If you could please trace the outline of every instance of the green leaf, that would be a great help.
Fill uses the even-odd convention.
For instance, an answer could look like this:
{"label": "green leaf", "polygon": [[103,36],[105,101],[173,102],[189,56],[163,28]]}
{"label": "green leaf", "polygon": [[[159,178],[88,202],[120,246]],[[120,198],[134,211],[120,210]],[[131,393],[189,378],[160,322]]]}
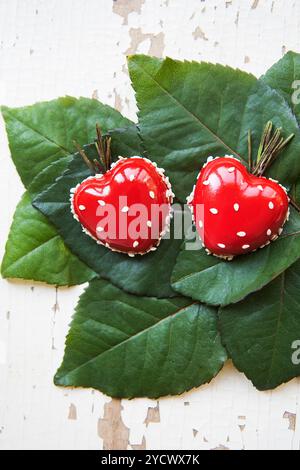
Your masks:
{"label": "green leaf", "polygon": [[[113,252],[103,246],[96,244],[94,240],[83,232],[79,223],[75,221],[70,210],[70,189],[74,187],[90,174],[86,166],[79,155],[76,153],[66,173],[52,186],[35,199],[34,204],[55,226],[69,248],[76,255],[94,271],[102,277],[109,280],[118,286],[133,294],[160,297],[176,296],[170,285],[171,275],[182,241],[177,239],[163,240],[157,250],[144,256],[138,256],[131,258],[124,254]],[[133,141],[131,150],[127,145],[127,152],[120,147],[115,141],[115,155],[129,156],[136,154],[136,145],[140,143]],[[95,151],[94,145],[85,146],[86,153],[92,158]]]}
{"label": "green leaf", "polygon": [[131,126],[125,136],[122,129],[112,130],[117,151],[121,135],[126,147],[127,141],[127,136],[137,135],[136,127],[117,111],[94,100],[83,98],[78,99],[70,97],[65,97],[53,101],[40,103],[22,108],[13,108],[1,107],[6,126],[12,157],[23,182],[28,187],[28,191],[18,206],[10,232],[2,265],[2,273],[4,277],[30,279],[61,285],[70,285],[77,284],[91,280],[96,274],[72,254],[54,228],[44,216],[31,206],[31,199],[50,185],[64,172],[70,160],[69,154],[74,150],[74,139],[80,144],[91,141],[95,138],[95,126],[98,121],[104,132],[124,125]]}
{"label": "green leaf", "polygon": [[131,122],[114,109],[95,100],[86,98],[74,98],[68,96],[54,100],[20,108],[10,108],[3,106],[2,111],[5,122],[12,158],[25,187],[29,185],[34,177],[51,163],[62,156],[66,156],[74,151],[74,139],[81,145],[94,141],[95,135],[95,126],[97,122],[100,124],[103,132],[120,127],[129,126]]}
{"label": "green leaf", "polygon": [[30,194],[26,192],[17,207],[12,224],[6,246],[5,253],[1,268],[1,273],[4,278],[19,278],[31,280],[40,281],[62,286],[67,285],[67,286],[79,284],[86,282],[94,278],[96,274],[74,256],[65,245],[55,229],[40,212],[32,207]]}
{"label": "green leaf", "polygon": [[56,161],[52,163],[39,173],[32,181],[28,187],[28,191],[30,194],[32,199],[41,192],[54,183],[56,179],[60,177],[67,169],[72,159],[72,155],[68,155],[70,156],[63,157]]}
{"label": "green leaf", "polygon": [[245,374],[259,390],[272,389],[285,382],[300,375],[300,263],[299,261],[266,287],[257,293],[253,294],[240,303],[221,309],[219,319],[222,339],[236,367]]}
{"label": "green leaf", "polygon": [[291,196],[298,206],[300,207],[300,181],[297,181],[293,186],[290,193]]}
{"label": "green leaf", "polygon": [[32,207],[32,198],[38,193],[43,190],[65,171],[72,157],[64,157],[53,163],[37,175],[29,186],[29,190],[25,193],[16,209],[7,242],[1,268],[2,276],[6,278],[18,278],[39,281],[62,286],[80,284],[89,281],[97,275],[74,256],[66,246],[52,224],[39,211]]}
{"label": "green leaf", "polygon": [[273,65],[260,80],[262,81],[278,92],[286,101],[296,116],[300,123],[300,96],[299,91],[300,81],[300,54],[290,51],[285,54],[283,58]]}
{"label": "green leaf", "polygon": [[165,169],[172,182],[177,198],[183,202],[191,191],[196,179],[197,174],[208,156],[231,154],[247,163],[247,130],[252,129],[253,145],[253,154],[257,153],[260,138],[266,122],[270,120],[277,126],[283,128],[286,134],[295,133],[294,140],[271,167],[269,174],[289,187],[300,175],[300,132],[296,120],[285,101],[277,92],[251,75],[224,66],[205,63],[175,61],[169,58],[162,60],[141,55],[129,57],[129,69],[139,109],[139,126],[143,142],[149,156]]}
{"label": "green leaf", "polygon": [[64,386],[93,387],[113,397],[131,398],[144,396],[155,398],[165,395],[181,393],[192,388],[208,382],[218,373],[226,359],[226,353],[221,344],[217,330],[215,310],[183,298],[164,299],[144,298],[129,295],[103,280],[94,280],[81,297],[71,324],[70,331],[67,338],[64,360],[55,377],[55,384]]}
{"label": "green leaf", "polygon": [[[6,246],[4,258],[2,264],[2,276],[8,278],[20,278],[46,282],[50,284],[63,285],[81,284],[94,278],[97,274],[89,268],[72,253],[48,219],[31,205],[31,200],[53,183],[56,179],[62,175],[72,160],[73,156],[67,156],[59,159],[51,164],[37,175],[29,186],[28,191],[17,208]],[[110,132],[113,137],[113,150],[118,154],[129,147],[132,140],[136,142],[138,150],[139,141],[137,134],[136,126],[132,125],[127,129],[116,129]]]}
{"label": "green leaf", "polygon": [[239,301],[249,294],[266,285],[290,266],[299,258],[300,250],[300,216],[295,210],[291,210],[290,220],[286,225],[283,233],[280,238],[263,249],[251,254],[240,256],[229,262],[212,256],[208,256],[203,249],[196,251],[187,251],[184,246],[178,257],[172,276],[172,286],[175,291],[199,301],[214,305],[226,305]]}
{"label": "green leaf", "polygon": [[122,156],[142,156],[144,153],[141,140],[138,132],[138,128],[135,124],[131,124],[127,127],[113,129],[108,131],[107,133],[111,138],[111,148],[112,160],[117,160],[117,157]]}
{"label": "green leaf", "polygon": [[[287,54],[270,68],[260,79],[262,81],[275,90],[284,98],[292,110],[300,125],[300,54],[290,51]],[[297,180],[291,191],[291,194],[295,202],[299,205],[300,203],[300,184]]]}
{"label": "green leaf", "polygon": [[[300,136],[298,124],[285,100],[274,90],[264,83],[243,72],[218,65],[181,62],[169,59],[163,60],[141,56],[134,56],[129,59],[129,67],[139,109],[139,126],[144,144],[149,156],[165,168],[170,176],[177,196],[182,202],[191,191],[200,168],[209,155],[232,154],[245,162],[248,148],[247,138],[248,130],[252,130],[254,155],[257,151],[262,131],[267,121],[271,120],[277,127],[283,127],[286,134],[296,133],[293,141],[271,167],[267,174],[289,187],[300,176]],[[252,255],[240,257],[230,263],[210,258],[203,252],[181,252],[174,271],[172,287],[177,291],[196,299],[214,304],[225,304],[239,300],[248,294],[262,287],[294,262],[300,254],[298,236],[289,236],[287,241],[281,241]],[[292,248],[288,255],[285,250],[287,246]]]}

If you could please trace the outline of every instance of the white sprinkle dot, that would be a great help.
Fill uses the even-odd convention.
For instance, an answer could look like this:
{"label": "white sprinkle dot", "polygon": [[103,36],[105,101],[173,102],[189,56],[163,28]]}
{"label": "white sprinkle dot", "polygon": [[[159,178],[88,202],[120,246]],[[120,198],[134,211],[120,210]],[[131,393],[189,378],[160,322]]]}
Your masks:
{"label": "white sprinkle dot", "polygon": [[274,209],[274,204],[271,200],[268,205],[271,210]]}
{"label": "white sprinkle dot", "polygon": [[259,185],[257,186],[260,191],[263,191],[263,189],[262,185]]}
{"label": "white sprinkle dot", "polygon": [[237,203],[235,203],[234,206],[233,205],[235,211],[238,212],[239,210],[239,204]]}
{"label": "white sprinkle dot", "polygon": [[87,208],[83,205],[79,205],[79,210],[83,211],[84,210]]}
{"label": "white sprinkle dot", "polygon": [[134,174],[132,174],[129,176],[129,180],[132,182],[133,181],[135,177]]}
{"label": "white sprinkle dot", "polygon": [[147,222],[147,225],[150,229],[152,227],[152,223],[149,219]]}
{"label": "white sprinkle dot", "polygon": [[210,212],[215,215],[218,214],[218,210],[215,208],[210,208]]}
{"label": "white sprinkle dot", "polygon": [[104,228],[100,226],[99,227],[98,225],[96,230],[99,232],[103,232],[104,230]]}
{"label": "white sprinkle dot", "polygon": [[84,192],[88,194],[90,194],[94,196],[98,196],[98,198],[100,194],[101,195],[97,189],[91,188],[89,188],[84,191]]}
{"label": "white sprinkle dot", "polygon": [[202,229],[203,228],[203,224],[202,220],[199,220],[199,227]]}
{"label": "white sprinkle dot", "polygon": [[230,173],[234,172],[235,168],[236,167],[231,167],[229,168],[228,169],[229,174]]}
{"label": "white sprinkle dot", "polygon": [[226,247],[225,244],[221,243],[219,243],[217,244],[219,248],[225,248]]}
{"label": "white sprinkle dot", "polygon": [[133,244],[133,246],[134,248],[138,246],[139,244],[139,242],[138,241],[134,241]]}
{"label": "white sprinkle dot", "polygon": [[240,237],[245,237],[246,236],[246,232],[242,231],[238,231],[240,232],[237,232],[237,236]]}
{"label": "white sprinkle dot", "polygon": [[271,229],[268,229],[267,231],[267,235],[270,236],[272,233]]}
{"label": "white sprinkle dot", "polygon": [[128,206],[124,206],[121,210],[121,212],[125,213],[129,211],[129,207]]}
{"label": "white sprinkle dot", "polygon": [[105,201],[101,200],[98,200],[99,205],[101,206],[105,206]]}
{"label": "white sprinkle dot", "polygon": [[150,198],[154,199],[155,197],[155,195],[153,191],[150,191],[149,194]]}
{"label": "white sprinkle dot", "polygon": [[251,248],[249,247],[251,246],[246,244],[242,246],[242,249],[247,250],[245,249]]}
{"label": "white sprinkle dot", "polygon": [[205,180],[204,182],[203,180],[203,185],[207,186],[208,184],[209,186],[209,180]]}
{"label": "white sprinkle dot", "polygon": [[134,257],[136,255],[134,253],[130,252],[128,252],[128,256],[130,257]]}

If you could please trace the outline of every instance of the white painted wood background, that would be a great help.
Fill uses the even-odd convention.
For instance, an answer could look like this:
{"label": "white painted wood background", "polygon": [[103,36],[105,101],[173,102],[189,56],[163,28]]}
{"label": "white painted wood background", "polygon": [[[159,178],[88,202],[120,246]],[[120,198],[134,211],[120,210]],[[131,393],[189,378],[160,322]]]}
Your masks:
{"label": "white painted wood background", "polygon": [[[295,380],[271,392],[258,392],[245,377],[228,364],[211,384],[181,396],[156,401],[144,399],[117,401],[90,390],[70,390],[55,388],[52,383],[52,377],[62,358],[65,338],[73,309],[83,288],[59,289],[36,284],[0,280],[0,449],[99,449],[103,448],[192,449],[300,449],[300,379]],[[221,62],[260,75],[289,49],[300,51],[300,2],[296,0],[84,0],[0,0],[0,104],[19,106],[67,94],[98,97],[102,101],[116,107],[129,117],[135,119],[136,108],[126,69],[126,54],[139,52],[162,56]],[[2,119],[0,125],[1,219],[0,230],[1,256],[15,207],[23,190],[10,158]]]}

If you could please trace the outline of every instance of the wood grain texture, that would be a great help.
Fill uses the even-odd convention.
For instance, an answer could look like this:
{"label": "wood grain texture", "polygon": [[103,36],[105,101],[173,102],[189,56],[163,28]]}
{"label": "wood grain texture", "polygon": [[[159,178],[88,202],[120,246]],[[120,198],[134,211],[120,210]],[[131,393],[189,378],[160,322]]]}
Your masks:
{"label": "wood grain texture", "polygon": [[[229,363],[212,383],[182,396],[155,401],[144,399],[118,402],[92,390],[66,390],[53,387],[52,376],[62,358],[65,337],[73,309],[83,288],[61,289],[27,283],[0,280],[0,449],[92,449],[125,447],[136,449],[300,449],[300,379],[295,380],[271,392],[259,392]],[[0,5],[0,103],[10,106],[18,106],[66,95],[95,97],[108,104],[115,106],[131,119],[136,119],[136,107],[127,72],[125,54],[139,52],[162,56],[220,62],[260,75],[289,49],[300,51],[300,3],[293,0],[212,0],[183,2],[179,0],[50,0],[1,0]],[[2,213],[0,229],[1,256],[15,207],[22,193],[22,187],[10,158],[2,120],[0,126],[0,154]]]}

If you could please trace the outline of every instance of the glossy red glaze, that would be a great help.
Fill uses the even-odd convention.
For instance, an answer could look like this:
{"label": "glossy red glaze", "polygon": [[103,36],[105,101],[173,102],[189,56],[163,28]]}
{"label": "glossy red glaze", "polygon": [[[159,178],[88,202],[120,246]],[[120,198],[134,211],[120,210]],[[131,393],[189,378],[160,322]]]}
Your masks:
{"label": "glossy red glaze", "polygon": [[264,177],[257,177],[249,173],[243,164],[231,157],[219,157],[207,163],[200,172],[194,190],[189,199],[189,203],[192,209],[197,230],[204,245],[209,251],[218,256],[227,257],[248,253],[262,247],[278,237],[288,216],[288,199],[285,189],[277,183]]}
{"label": "glossy red glaze", "polygon": [[[76,219],[81,223],[83,230],[102,244],[113,250],[123,252],[132,256],[136,254],[144,254],[157,246],[163,233],[168,225],[172,200],[172,192],[168,178],[164,176],[163,171],[159,169],[149,160],[140,157],[120,158],[105,174],[92,177],[86,179],[72,191],[71,204],[72,211]],[[160,207],[161,211],[156,210]]]}

